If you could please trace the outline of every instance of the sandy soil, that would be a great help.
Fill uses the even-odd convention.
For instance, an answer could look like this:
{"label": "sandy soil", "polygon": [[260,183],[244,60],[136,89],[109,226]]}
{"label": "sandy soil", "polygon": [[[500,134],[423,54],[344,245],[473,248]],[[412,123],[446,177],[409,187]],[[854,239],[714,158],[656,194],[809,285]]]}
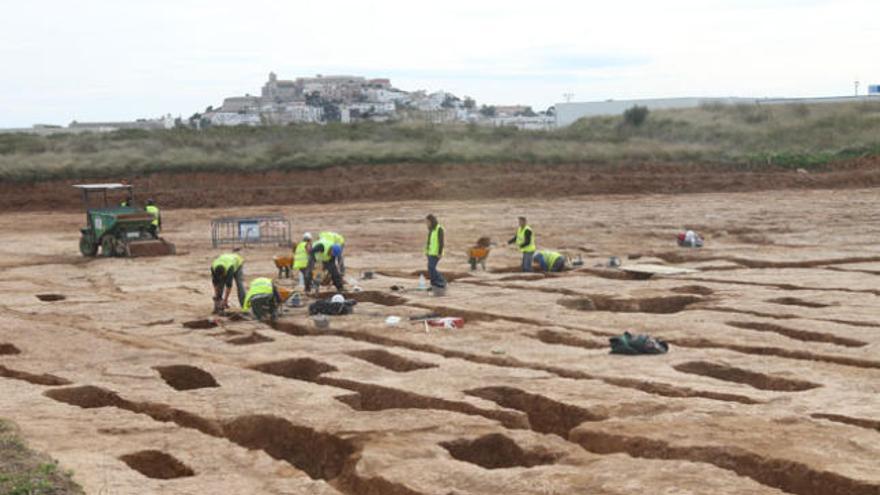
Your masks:
{"label": "sandy soil", "polygon": [[[877,190],[855,190],[691,195],[687,198],[659,195],[382,203],[222,209],[165,209],[166,237],[178,243],[178,257],[86,260],[77,255],[77,237],[82,215],[69,213],[7,213],[0,217],[0,416],[17,422],[31,445],[60,460],[89,494],[271,493],[276,494],[774,494],[857,495],[880,493],[880,314],[878,307],[880,256]],[[350,275],[372,269],[383,274],[362,282],[355,315],[333,319],[329,330],[316,330],[301,309],[289,309],[274,328],[257,322],[222,319],[210,328],[190,329],[184,323],[211,319],[210,260],[220,252],[209,244],[209,218],[243,212],[281,212],[291,219],[297,231],[331,229],[346,234]],[[511,273],[519,258],[514,249],[498,246],[489,258],[489,272],[468,273],[464,251],[481,234],[506,242],[520,213],[528,213],[541,245],[584,256],[587,268],[552,277]],[[440,267],[455,280],[443,299],[414,290],[392,293],[392,284],[415,289],[426,213],[435,212],[447,228],[450,248]],[[670,340],[671,352],[661,356],[627,357],[608,355],[607,338],[628,329]],[[636,280],[595,266],[614,254],[629,264],[651,262],[698,269],[690,275]],[[463,330],[426,330],[420,324],[384,325],[386,315],[411,316],[432,311],[466,318]],[[245,249],[247,277],[275,274],[271,258],[280,248]],[[700,251],[674,248],[674,233],[685,224],[698,227],[708,240]]]}

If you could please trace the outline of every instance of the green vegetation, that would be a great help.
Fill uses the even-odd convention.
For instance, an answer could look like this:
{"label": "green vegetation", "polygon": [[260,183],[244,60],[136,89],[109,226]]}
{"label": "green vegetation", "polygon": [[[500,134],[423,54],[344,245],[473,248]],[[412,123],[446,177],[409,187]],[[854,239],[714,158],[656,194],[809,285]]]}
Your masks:
{"label": "green vegetation", "polygon": [[213,128],[202,131],[179,129],[163,131],[122,131],[106,134],[65,134],[45,136],[0,133],[0,180],[28,181],[67,178],[118,178],[145,173],[171,171],[210,171],[233,172],[300,169],[335,165],[401,163],[477,163],[543,163],[623,164],[648,161],[705,163],[746,168],[820,168],[836,160],[880,154],[880,101],[864,103],[760,106],[756,105],[710,105],[695,109],[654,111],[638,125],[627,124],[622,115],[584,119],[567,128],[551,131],[527,131],[462,124],[434,125],[422,122],[309,125],[251,128]]}
{"label": "green vegetation", "polygon": [[81,488],[71,480],[72,473],[62,471],[57,464],[46,457],[31,450],[22,442],[17,430],[10,424],[0,420],[0,493],[7,495],[67,495],[82,494]]}

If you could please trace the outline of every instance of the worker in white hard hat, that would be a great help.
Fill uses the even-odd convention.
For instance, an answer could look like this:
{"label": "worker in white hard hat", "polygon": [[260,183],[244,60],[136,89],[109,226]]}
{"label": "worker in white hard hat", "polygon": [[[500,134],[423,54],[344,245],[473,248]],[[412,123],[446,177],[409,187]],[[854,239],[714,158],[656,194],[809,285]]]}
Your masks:
{"label": "worker in white hard hat", "polygon": [[309,255],[312,245],[312,236],[310,232],[305,232],[302,237],[302,241],[296,244],[293,250],[293,255],[291,258],[291,266],[292,270],[298,270],[302,273],[304,281],[306,285],[305,290],[309,290],[309,286],[312,278],[309,266]]}

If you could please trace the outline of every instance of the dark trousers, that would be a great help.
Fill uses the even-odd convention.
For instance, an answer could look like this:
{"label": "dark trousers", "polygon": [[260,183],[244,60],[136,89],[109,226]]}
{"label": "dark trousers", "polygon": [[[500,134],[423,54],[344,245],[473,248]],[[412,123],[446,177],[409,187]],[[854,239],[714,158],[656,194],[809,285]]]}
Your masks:
{"label": "dark trousers", "polygon": [[330,273],[333,283],[338,292],[343,292],[343,281],[338,268],[335,256],[328,261],[324,262],[323,266],[325,271]]}
{"label": "dark trousers", "polygon": [[561,272],[564,270],[565,264],[565,260],[563,257],[559,257],[554,263],[552,267],[550,267],[549,271],[552,272]]}
{"label": "dark trousers", "polygon": [[522,265],[521,263],[522,272],[532,272],[533,258],[534,252],[523,252],[522,255]]}
{"label": "dark trousers", "polygon": [[[246,293],[246,290],[244,286],[243,275],[243,268],[240,268],[234,272],[233,278],[235,285],[240,307],[243,306]],[[231,285],[225,285],[221,282],[220,284],[214,286],[215,292],[214,301],[222,301],[224,294],[224,286],[227,290],[231,290]]]}
{"label": "dark trousers", "polygon": [[273,291],[273,294],[262,294],[251,297],[251,310],[257,319],[262,320],[267,317],[274,322],[277,318],[278,308],[280,301],[280,296],[277,291]]}
{"label": "dark trousers", "polygon": [[428,271],[431,285],[437,287],[441,288],[446,287],[446,281],[437,269],[437,266],[440,260],[440,258],[436,256],[429,256],[427,257],[428,261]]}

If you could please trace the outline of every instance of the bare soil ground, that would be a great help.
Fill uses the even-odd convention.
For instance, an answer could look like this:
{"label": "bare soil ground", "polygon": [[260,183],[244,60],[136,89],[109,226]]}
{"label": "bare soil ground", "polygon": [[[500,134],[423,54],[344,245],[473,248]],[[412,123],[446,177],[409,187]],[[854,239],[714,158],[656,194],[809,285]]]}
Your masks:
{"label": "bare soil ground", "polygon": [[90,179],[21,183],[0,181],[0,211],[79,211],[81,198],[72,192],[71,184],[87,182],[116,182],[126,178],[136,185],[139,201],[153,196],[161,207],[189,208],[357,202],[385,202],[392,193],[396,200],[417,200],[423,198],[438,200],[457,200],[501,198],[550,198],[594,194],[672,194],[676,193],[768,191],[784,189],[848,189],[880,186],[880,157],[872,156],[828,165],[808,173],[768,166],[750,170],[716,163],[698,164],[651,162],[640,163],[543,165],[521,164],[436,164],[356,165],[257,173],[162,173],[136,177],[95,177]]}
{"label": "bare soil ground", "polygon": [[[725,494],[880,495],[880,393],[878,191],[851,189],[689,195],[588,196],[555,199],[502,199],[209,209],[164,209],[165,236],[177,243],[180,255],[162,258],[85,260],[77,254],[80,213],[7,213],[0,217],[0,417],[16,421],[29,444],[61,461],[87,493],[128,494],[270,493],[275,494]],[[346,236],[350,276],[369,269],[382,274],[361,282],[355,315],[333,318],[327,331],[314,328],[303,309],[288,309],[277,325],[213,318],[208,264],[220,251],[209,248],[209,220],[215,216],[278,211],[290,217],[297,231],[337,230]],[[504,243],[520,214],[528,214],[541,246],[584,256],[586,268],[554,276],[516,274],[518,252],[502,246],[492,251],[488,272],[468,273],[464,250],[482,234]],[[392,285],[416,288],[417,270],[423,270],[424,214],[435,212],[447,228],[450,246],[440,267],[454,279],[445,298],[414,290],[391,292]],[[631,357],[608,355],[607,338],[627,330],[655,335],[672,343],[667,355]],[[694,274],[639,280],[594,265],[619,255],[627,263],[660,263],[697,269]],[[384,325],[387,315],[406,317],[428,312],[465,317],[465,329],[428,331],[420,324]],[[245,249],[247,278],[275,275],[271,258],[280,248]],[[685,224],[699,229],[708,241],[703,250],[677,249],[673,235]]]}

